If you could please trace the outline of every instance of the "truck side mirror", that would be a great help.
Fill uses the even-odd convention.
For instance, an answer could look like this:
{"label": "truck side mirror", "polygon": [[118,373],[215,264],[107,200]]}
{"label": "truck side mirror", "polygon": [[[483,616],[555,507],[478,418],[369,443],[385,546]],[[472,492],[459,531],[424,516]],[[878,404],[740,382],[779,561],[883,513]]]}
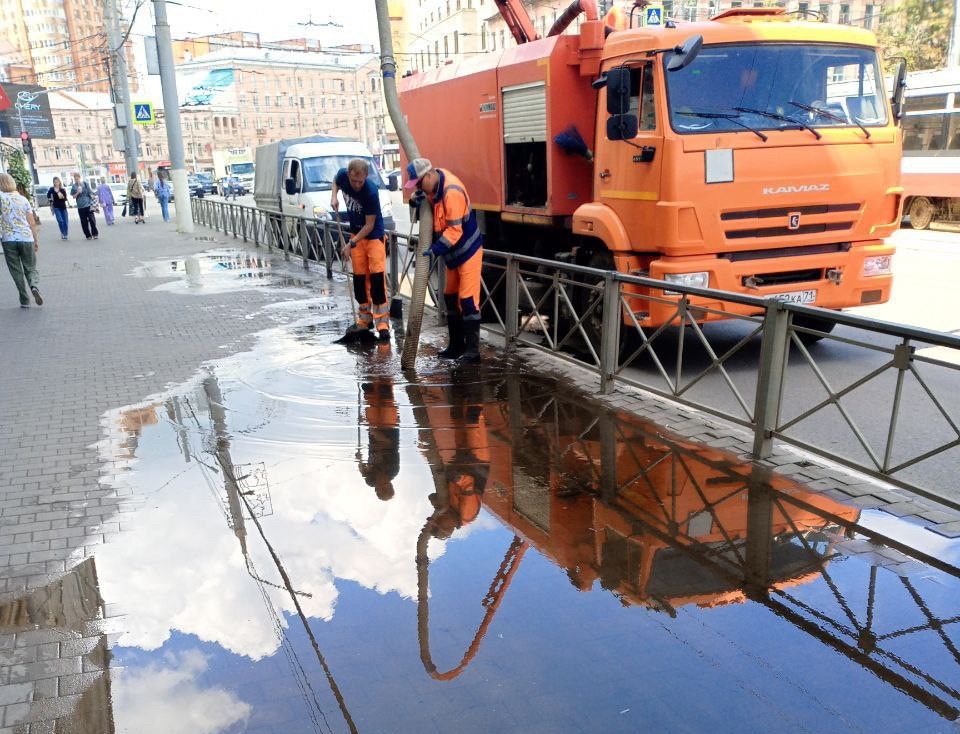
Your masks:
{"label": "truck side mirror", "polygon": [[636,138],[638,131],[638,119],[636,115],[630,114],[619,114],[608,117],[606,131],[607,139],[612,141]]}
{"label": "truck side mirror", "polygon": [[284,183],[285,185],[285,190],[286,194],[292,196],[298,193],[295,178],[287,178]]}
{"label": "truck side mirror", "polygon": [[673,51],[673,54],[667,64],[667,71],[672,72],[678,71],[691,64],[701,50],[703,43],[703,35],[697,35],[689,38],[680,46],[676,47]]}
{"label": "truck side mirror", "polygon": [[611,115],[621,115],[628,112],[630,104],[631,76],[629,67],[621,66],[606,71],[607,106],[607,113]]}
{"label": "truck side mirror", "polygon": [[904,97],[906,89],[906,76],[907,70],[906,63],[906,59],[902,57],[895,57],[898,61],[897,69],[894,75],[891,102],[894,118],[897,123],[901,121],[904,111]]}

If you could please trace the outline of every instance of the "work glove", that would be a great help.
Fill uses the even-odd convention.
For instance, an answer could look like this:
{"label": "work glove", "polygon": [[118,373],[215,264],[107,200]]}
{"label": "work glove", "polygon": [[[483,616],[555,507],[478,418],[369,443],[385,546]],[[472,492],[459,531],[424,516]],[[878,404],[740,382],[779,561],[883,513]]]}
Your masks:
{"label": "work glove", "polygon": [[424,250],[423,255],[432,254],[437,257],[443,257],[448,251],[447,246],[438,240],[432,243],[428,249]]}
{"label": "work glove", "polygon": [[420,206],[425,197],[425,193],[421,190],[416,190],[409,200],[410,214],[410,222],[417,222],[419,219],[419,214]]}

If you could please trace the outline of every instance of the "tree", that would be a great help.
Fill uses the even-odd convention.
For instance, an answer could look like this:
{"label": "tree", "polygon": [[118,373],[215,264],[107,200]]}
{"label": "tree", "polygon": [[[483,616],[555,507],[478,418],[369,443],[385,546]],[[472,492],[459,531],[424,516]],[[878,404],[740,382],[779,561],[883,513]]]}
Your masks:
{"label": "tree", "polygon": [[27,192],[31,194],[32,178],[26,167],[23,154],[20,150],[14,150],[9,156],[7,163],[8,171],[18,185],[22,185]]}
{"label": "tree", "polygon": [[885,56],[901,56],[907,59],[908,70],[938,69],[945,65],[953,19],[953,4],[940,0],[903,0],[882,14],[877,36]]}

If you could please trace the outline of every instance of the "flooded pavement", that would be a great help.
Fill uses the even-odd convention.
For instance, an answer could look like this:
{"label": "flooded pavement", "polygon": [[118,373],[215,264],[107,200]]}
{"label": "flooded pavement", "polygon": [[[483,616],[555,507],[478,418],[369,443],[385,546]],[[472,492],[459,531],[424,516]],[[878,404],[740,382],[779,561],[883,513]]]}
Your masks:
{"label": "flooded pavement", "polygon": [[[722,451],[686,442],[637,417],[604,409],[554,379],[529,373],[518,360],[490,358],[482,368],[453,372],[425,346],[418,377],[402,376],[397,345],[346,348],[332,344],[343,324],[315,303],[308,319],[262,333],[255,349],[206,366],[184,385],[105,416],[101,459],[115,468],[108,484],[129,501],[111,540],[38,599],[1,608],[3,627],[81,629],[94,660],[76,688],[76,722],[86,731],[151,732],[703,732],[734,731],[955,732],[959,706],[960,545],[880,512],[859,510],[736,462]],[[50,598],[71,613],[50,612]]]}
{"label": "flooded pavement", "polygon": [[136,277],[169,278],[168,282],[158,285],[154,290],[178,293],[197,293],[206,295],[255,288],[282,288],[295,293],[297,289],[306,290],[310,283],[308,279],[297,277],[282,267],[277,267],[277,262],[268,255],[262,255],[244,249],[228,247],[213,249],[183,258],[161,259],[149,262],[135,268],[132,274]]}

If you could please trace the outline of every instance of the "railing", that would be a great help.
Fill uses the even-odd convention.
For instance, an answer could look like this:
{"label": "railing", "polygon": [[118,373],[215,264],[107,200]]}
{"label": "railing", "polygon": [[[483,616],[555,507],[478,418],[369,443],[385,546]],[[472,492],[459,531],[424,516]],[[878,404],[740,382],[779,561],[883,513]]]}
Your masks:
{"label": "railing", "polygon": [[[753,454],[761,459],[771,457],[776,439],[960,510],[960,503],[937,489],[953,481],[960,448],[960,338],[948,334],[754,296],[669,284],[648,278],[488,250],[484,254],[481,306],[487,330],[502,335],[509,350],[520,346],[543,351],[597,372],[603,393],[620,383],[632,385],[749,428],[753,435]],[[325,264],[329,278],[340,258],[336,223],[276,214],[231,203],[194,199],[193,212],[197,222],[242,239]],[[415,238],[390,231],[389,284],[393,297],[408,289]],[[433,268],[428,294],[442,317],[443,268]],[[653,325],[646,316],[651,312],[662,314]]]}

